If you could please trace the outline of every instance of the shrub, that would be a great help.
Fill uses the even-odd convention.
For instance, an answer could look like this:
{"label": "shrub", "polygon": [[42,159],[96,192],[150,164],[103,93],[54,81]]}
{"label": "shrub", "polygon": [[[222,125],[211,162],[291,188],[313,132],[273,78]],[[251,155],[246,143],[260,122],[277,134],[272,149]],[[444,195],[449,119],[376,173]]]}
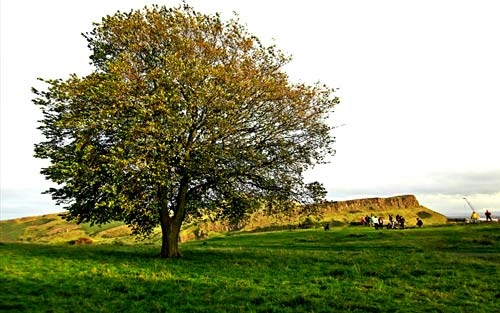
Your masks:
{"label": "shrub", "polygon": [[338,221],[332,220],[330,224],[331,224],[332,227],[341,227],[345,225],[345,223],[341,221]]}
{"label": "shrub", "polygon": [[433,217],[431,216],[433,215],[429,213],[424,211],[421,211],[417,213],[417,216],[422,219],[429,218]]}
{"label": "shrub", "polygon": [[299,228],[304,229],[314,228],[317,226],[317,222],[316,222],[310,217],[306,217],[305,219],[301,221],[298,225]]}
{"label": "shrub", "polygon": [[82,237],[75,240],[72,240],[68,243],[71,244],[75,244],[79,245],[84,244],[93,244],[93,240],[90,238],[86,237]]}

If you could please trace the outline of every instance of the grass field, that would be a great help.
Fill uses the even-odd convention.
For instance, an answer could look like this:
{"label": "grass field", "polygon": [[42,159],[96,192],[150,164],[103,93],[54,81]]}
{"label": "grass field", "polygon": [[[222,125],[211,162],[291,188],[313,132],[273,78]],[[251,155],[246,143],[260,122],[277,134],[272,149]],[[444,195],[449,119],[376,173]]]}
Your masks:
{"label": "grass field", "polygon": [[500,312],[500,223],[485,223],[477,225],[450,225],[401,230],[376,230],[362,226],[333,228],[330,232],[317,229],[229,235],[198,241],[190,241],[180,245],[185,258],[167,260],[157,258],[159,246],[142,244],[127,245],[109,244],[79,245],[28,243],[0,243],[0,311],[5,312],[347,312]]}

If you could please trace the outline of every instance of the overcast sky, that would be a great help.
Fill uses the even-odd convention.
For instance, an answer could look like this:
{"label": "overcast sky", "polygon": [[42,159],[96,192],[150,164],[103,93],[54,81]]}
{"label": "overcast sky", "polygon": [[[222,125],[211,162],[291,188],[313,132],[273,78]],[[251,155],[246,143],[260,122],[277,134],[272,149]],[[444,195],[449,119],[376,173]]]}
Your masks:
{"label": "overcast sky", "polygon": [[[467,197],[482,215],[488,207],[497,218],[500,214],[500,73],[499,6],[495,0],[446,1],[430,0],[408,1],[335,0],[281,1],[186,0],[201,13],[221,12],[224,19],[230,18],[234,10],[249,30],[267,44],[274,44],[294,58],[286,69],[292,81],[311,83],[319,81],[337,89],[341,102],[331,120],[332,125],[339,126],[335,131],[337,153],[329,163],[307,173],[306,179],[322,181],[329,192],[328,199],[335,200],[414,194],[423,206],[448,215],[471,213],[462,197]],[[47,195],[41,195],[50,185],[39,172],[46,162],[33,158],[33,144],[43,139],[36,129],[41,113],[32,103],[31,86],[43,87],[35,78],[67,78],[70,73],[85,75],[91,71],[88,57],[90,53],[80,33],[92,30],[92,22],[99,22],[102,17],[120,10],[138,9],[152,3],[176,7],[180,1],[137,1],[87,0],[83,1],[49,0],[1,0],[0,5],[0,85],[0,178],[1,195],[0,218],[6,219],[61,211]]]}

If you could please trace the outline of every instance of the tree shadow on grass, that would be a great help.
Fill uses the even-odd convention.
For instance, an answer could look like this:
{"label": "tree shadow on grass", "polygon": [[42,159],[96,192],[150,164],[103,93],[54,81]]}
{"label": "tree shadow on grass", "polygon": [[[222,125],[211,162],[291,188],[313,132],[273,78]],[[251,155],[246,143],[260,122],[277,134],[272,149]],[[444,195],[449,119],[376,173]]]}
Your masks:
{"label": "tree shadow on grass", "polygon": [[[60,246],[54,245],[9,243],[0,246],[0,253],[13,263],[2,266],[5,270],[0,276],[3,282],[0,295],[0,311],[35,312],[266,312],[276,311],[276,305],[284,312],[292,312],[295,306],[303,306],[303,312],[319,310],[321,300],[296,302],[298,295],[289,289],[265,288],[255,280],[262,281],[266,285],[273,284],[278,274],[274,269],[280,268],[287,259],[274,258],[270,253],[257,253],[251,250],[231,251],[231,249],[187,249],[183,259],[161,260],[155,254],[157,247],[143,247],[137,250],[130,246],[125,247],[109,246],[105,247],[95,246]],[[291,277],[284,276],[277,279],[291,280]],[[288,272],[293,278],[296,273]]]}
{"label": "tree shadow on grass", "polygon": [[[289,238],[286,245],[257,239],[251,243],[228,240],[208,240],[206,244],[195,242],[180,246],[186,257],[180,259],[162,260],[158,257],[159,247],[147,245],[120,246],[116,245],[100,245],[78,246],[16,243],[7,243],[0,245],[3,272],[0,272],[0,310],[6,311],[45,312],[275,312],[321,312],[321,302],[342,311],[342,307],[350,304],[341,292],[330,298],[327,292],[334,289],[326,285],[324,291],[316,293],[317,299],[300,294],[317,288],[313,280],[338,285],[345,280],[358,280],[366,275],[378,279],[395,279],[390,266],[380,268],[380,254],[369,255],[371,264],[359,268],[359,273],[351,266],[349,257],[360,251],[373,251],[373,247],[367,239],[374,240],[386,237],[356,238],[341,233],[332,243],[326,243],[321,239],[297,237]],[[380,308],[371,306],[378,294],[363,292],[357,295],[368,295],[355,303],[366,311],[380,312]],[[435,270],[420,266],[407,269],[407,279],[413,280],[426,275],[433,275]],[[355,261],[362,265],[367,259],[367,255],[359,255]],[[291,288],[278,289],[282,282],[292,282]],[[293,287],[298,282],[308,287],[299,289]],[[382,297],[380,306],[392,304]],[[402,244],[388,242],[398,250]],[[419,256],[412,264],[423,261],[423,256]],[[338,263],[347,256],[349,262]],[[306,267],[307,273],[299,272]],[[357,292],[355,286],[349,291]]]}
{"label": "tree shadow on grass", "polygon": [[[24,243],[5,243],[0,246],[0,251],[2,250],[15,254],[33,257],[62,258],[77,260],[108,260],[113,258],[126,260],[143,259],[150,259],[155,257],[159,254],[159,250],[152,246],[139,246],[97,245],[75,245]],[[155,256],[155,248],[158,252]]]}
{"label": "tree shadow on grass", "polygon": [[[98,277],[90,275],[76,279],[72,277],[59,275],[58,277],[30,278],[26,276],[20,277],[10,277],[4,280],[0,297],[0,311],[5,312],[13,311],[18,312],[158,312],[210,312],[214,310],[221,312],[233,312],[242,311],[245,304],[230,292],[221,292],[217,283],[203,282],[193,279],[184,279],[174,278],[158,280],[135,278],[120,278]],[[234,292],[252,294],[256,292],[250,288],[244,290],[240,288]]]}

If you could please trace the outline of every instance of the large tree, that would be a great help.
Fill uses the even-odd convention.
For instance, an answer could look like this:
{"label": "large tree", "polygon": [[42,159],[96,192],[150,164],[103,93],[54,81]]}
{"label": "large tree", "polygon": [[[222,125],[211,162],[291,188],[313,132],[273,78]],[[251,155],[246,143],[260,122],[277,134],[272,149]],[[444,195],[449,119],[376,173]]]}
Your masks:
{"label": "large tree", "polygon": [[34,103],[41,107],[44,115],[39,128],[47,139],[35,145],[35,156],[52,162],[40,172],[59,186],[46,191],[61,205],[65,205],[68,220],[100,224],[119,219],[131,226],[135,233],[147,235],[159,224],[162,231],[161,257],[181,256],[178,246],[180,227],[187,216],[195,216],[199,210],[219,210],[221,217],[241,214],[256,204],[312,203],[325,193],[320,183],[304,183],[303,172],[332,152],[333,138],[326,120],[337,102],[332,89],[318,83],[311,85],[291,83],[283,68],[291,59],[274,46],[265,46],[234,18],[224,22],[219,15],[204,15],[185,4],[175,8],[153,6],[105,17],[90,32],[83,34],[91,51],[90,59],[94,69],[88,76],[80,77],[74,74],[65,79],[41,79],[49,85],[43,90],[34,90]]}

